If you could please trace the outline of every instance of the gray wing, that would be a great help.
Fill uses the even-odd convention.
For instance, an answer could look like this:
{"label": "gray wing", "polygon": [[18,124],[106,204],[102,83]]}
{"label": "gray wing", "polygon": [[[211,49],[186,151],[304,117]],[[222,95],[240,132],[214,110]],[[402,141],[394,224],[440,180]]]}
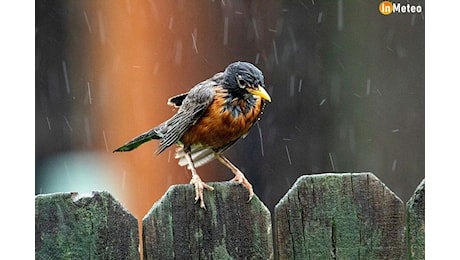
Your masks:
{"label": "gray wing", "polygon": [[163,135],[156,153],[160,153],[173,144],[178,142],[183,135],[203,114],[203,113],[212,102],[215,94],[215,87],[220,83],[221,73],[218,73],[212,78],[200,83],[190,90],[180,103],[180,107],[177,113],[170,119],[160,126],[161,128],[156,130]]}

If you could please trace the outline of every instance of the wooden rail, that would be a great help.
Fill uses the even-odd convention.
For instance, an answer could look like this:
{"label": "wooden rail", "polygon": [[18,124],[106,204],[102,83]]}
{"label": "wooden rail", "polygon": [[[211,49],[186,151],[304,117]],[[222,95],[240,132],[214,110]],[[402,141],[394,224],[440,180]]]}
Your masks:
{"label": "wooden rail", "polygon": [[[424,259],[424,210],[425,186],[423,180],[412,197],[406,205],[387,187],[371,173],[345,173],[308,175],[300,177],[275,207],[273,224],[270,212],[257,196],[247,203],[248,194],[244,187],[230,182],[210,183],[216,190],[205,194],[206,210],[202,210],[194,201],[194,190],[192,185],[173,185],[142,219],[143,259]],[[65,193],[41,195],[35,197],[36,240],[36,259],[136,259],[140,258],[137,220],[117,201],[108,192],[94,192],[90,194]]]}

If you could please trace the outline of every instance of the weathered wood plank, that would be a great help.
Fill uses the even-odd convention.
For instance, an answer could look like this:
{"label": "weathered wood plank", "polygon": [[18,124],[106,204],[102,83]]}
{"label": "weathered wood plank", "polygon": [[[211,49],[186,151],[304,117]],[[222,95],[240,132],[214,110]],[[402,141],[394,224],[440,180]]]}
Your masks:
{"label": "weathered wood plank", "polygon": [[177,185],[171,186],[164,196],[150,210],[143,220],[143,239],[144,259],[273,259],[273,251],[270,212],[256,195],[248,204],[248,191],[241,185],[229,182],[209,184],[216,189],[212,191],[204,190],[206,209],[201,209],[198,203],[194,202],[195,191],[192,185]]}
{"label": "weathered wood plank", "polygon": [[107,192],[93,192],[88,194],[66,193],[60,193],[44,195],[36,195],[35,200],[35,245],[36,259],[140,259],[139,246],[138,221],[117,201]]}
{"label": "weathered wood plank", "polygon": [[413,195],[407,203],[407,227],[408,245],[408,249],[409,259],[425,259],[425,179],[419,185]]}
{"label": "weathered wood plank", "polygon": [[359,173],[357,174],[325,174],[309,175],[300,177],[289,191],[275,207],[275,224],[277,255],[279,259],[406,259],[404,211],[404,203],[379,180],[372,173]]}

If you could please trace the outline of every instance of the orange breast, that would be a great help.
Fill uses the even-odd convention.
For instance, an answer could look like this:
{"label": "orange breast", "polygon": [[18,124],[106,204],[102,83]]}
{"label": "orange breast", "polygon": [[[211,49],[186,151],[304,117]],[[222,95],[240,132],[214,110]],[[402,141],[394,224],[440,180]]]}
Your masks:
{"label": "orange breast", "polygon": [[246,112],[246,107],[248,104],[243,100],[234,99],[232,102],[232,106],[240,106],[241,112],[236,116],[229,110],[224,110],[225,102],[227,102],[226,93],[222,92],[217,92],[213,101],[204,113],[202,117],[182,136],[181,141],[185,146],[190,146],[199,144],[210,147],[222,147],[236,140],[248,132],[259,117],[263,106],[261,97],[257,97],[254,106]]}

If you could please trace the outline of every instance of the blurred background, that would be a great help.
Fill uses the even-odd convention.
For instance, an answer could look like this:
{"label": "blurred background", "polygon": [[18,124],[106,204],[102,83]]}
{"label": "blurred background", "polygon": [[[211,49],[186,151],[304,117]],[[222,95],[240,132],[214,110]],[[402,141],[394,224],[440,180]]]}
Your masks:
{"label": "blurred background", "polygon": [[[36,156],[35,193],[107,190],[140,220],[172,184],[189,183],[191,174],[174,160],[174,149],[170,149],[158,156],[154,155],[157,143],[150,142],[129,153],[111,153],[120,145],[169,118],[175,111],[165,103],[169,97],[187,91],[196,84],[223,70],[229,63],[240,60],[252,62],[264,72],[266,85],[273,101],[267,105],[261,121],[225,155],[243,171],[254,187],[254,191],[272,212],[275,205],[300,175],[333,172],[372,172],[403,200],[407,201],[424,176],[425,150],[425,75],[425,27],[424,14],[392,14],[385,16],[378,12],[379,1],[306,1],[137,1],[44,0],[36,2],[35,80],[36,84]],[[197,170],[204,181],[226,181],[234,176],[228,169],[215,161]],[[411,4],[424,6],[424,0]]]}

